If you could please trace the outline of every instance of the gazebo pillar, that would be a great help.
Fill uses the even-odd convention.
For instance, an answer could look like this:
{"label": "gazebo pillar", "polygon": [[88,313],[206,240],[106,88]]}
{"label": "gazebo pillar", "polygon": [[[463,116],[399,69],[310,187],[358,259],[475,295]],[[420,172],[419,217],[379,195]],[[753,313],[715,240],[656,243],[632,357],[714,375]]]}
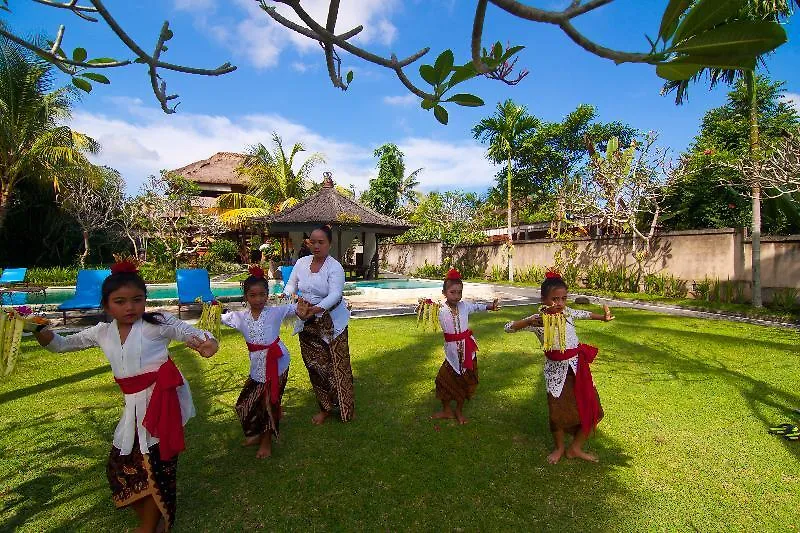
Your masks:
{"label": "gazebo pillar", "polygon": [[[363,247],[362,262],[361,266],[365,267],[369,267],[372,262],[377,251],[377,234],[373,231],[366,231],[362,233],[363,242],[362,243]],[[377,279],[377,271],[374,274]]]}

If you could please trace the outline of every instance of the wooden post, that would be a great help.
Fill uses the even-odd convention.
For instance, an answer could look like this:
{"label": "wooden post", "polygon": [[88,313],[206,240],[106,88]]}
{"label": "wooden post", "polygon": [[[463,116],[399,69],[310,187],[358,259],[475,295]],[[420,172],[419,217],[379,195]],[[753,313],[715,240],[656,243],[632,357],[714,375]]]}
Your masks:
{"label": "wooden post", "polygon": [[341,227],[337,225],[337,258],[341,263],[343,252],[342,254],[341,239]]}

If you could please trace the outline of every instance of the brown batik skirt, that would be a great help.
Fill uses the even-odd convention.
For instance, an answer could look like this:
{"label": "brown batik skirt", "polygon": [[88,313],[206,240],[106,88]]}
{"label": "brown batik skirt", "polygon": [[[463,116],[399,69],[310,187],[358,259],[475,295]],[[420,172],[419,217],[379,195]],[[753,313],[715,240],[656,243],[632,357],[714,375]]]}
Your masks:
{"label": "brown batik skirt", "polygon": [[288,375],[288,369],[279,377],[279,399],[277,404],[269,403],[269,385],[256,381],[249,377],[245,383],[236,404],[235,409],[246,437],[254,437],[269,432],[277,436],[279,431],[280,409],[283,394],[286,386]]}
{"label": "brown batik skirt", "polygon": [[149,453],[143,455],[140,450],[137,436],[130,454],[122,456],[118,448],[112,447],[107,465],[107,475],[114,503],[117,508],[124,508],[151,495],[162,515],[166,529],[170,529],[174,523],[176,510],[176,493],[177,455],[174,459],[165,461],[160,459],[158,443],[149,448]]}
{"label": "brown batik skirt", "polygon": [[[576,398],[574,393],[575,381],[575,376],[570,366],[560,397],[556,398],[549,393],[547,393],[550,429],[552,433],[559,430],[575,435],[581,428],[581,423],[578,411]],[[603,418],[604,414],[596,388],[594,393],[597,395],[599,410],[598,422]]]}
{"label": "brown batik skirt", "polygon": [[436,397],[440,400],[445,402],[454,401],[462,403],[472,397],[478,385],[478,362],[477,357],[474,360],[474,370],[464,370],[464,373],[459,375],[451,366],[447,359],[443,362],[435,379]]}
{"label": "brown batik skirt", "polygon": [[324,333],[328,338],[332,337],[333,325],[330,314],[326,312],[321,317],[306,323],[304,329],[298,334],[302,358],[308,371],[310,380],[320,409],[327,412],[338,407],[342,421],[346,422],[352,419],[354,412],[354,402],[353,379],[350,357],[347,328],[338,336],[327,344],[322,337]]}

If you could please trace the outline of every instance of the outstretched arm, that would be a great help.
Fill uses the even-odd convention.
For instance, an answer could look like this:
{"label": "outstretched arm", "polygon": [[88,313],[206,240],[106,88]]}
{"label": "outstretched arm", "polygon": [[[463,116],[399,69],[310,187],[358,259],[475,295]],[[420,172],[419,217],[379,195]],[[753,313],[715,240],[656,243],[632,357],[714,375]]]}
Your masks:
{"label": "outstretched arm", "polygon": [[589,318],[593,320],[600,320],[606,322],[613,320],[615,318],[611,312],[610,308],[606,305],[603,305],[604,314],[591,313]]}
{"label": "outstretched arm", "polygon": [[537,314],[528,317],[517,321],[508,322],[504,328],[506,332],[511,333],[521,330],[533,327],[543,327],[542,318]]}

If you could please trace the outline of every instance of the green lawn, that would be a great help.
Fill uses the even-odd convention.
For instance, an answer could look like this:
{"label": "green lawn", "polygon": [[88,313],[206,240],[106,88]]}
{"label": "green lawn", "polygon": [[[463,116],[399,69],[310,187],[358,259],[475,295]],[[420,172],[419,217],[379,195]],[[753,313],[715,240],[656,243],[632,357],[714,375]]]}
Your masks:
{"label": "green lawn", "polygon": [[[552,467],[544,459],[551,445],[541,373],[542,357],[532,333],[504,334],[501,323],[532,309],[508,308],[476,317],[474,328],[480,347],[481,386],[467,410],[470,425],[435,424],[427,418],[436,406],[432,383],[442,358],[440,334],[418,332],[413,317],[353,321],[350,331],[358,418],[347,426],[335,421],[318,428],[309,424],[316,407],[295,337],[283,336],[294,356],[285,398],[286,415],[273,460],[255,461],[253,450],[240,449],[240,427],[232,409],[248,368],[242,339],[231,333],[224,335],[221,353],[207,361],[179,346],[173,348],[175,358],[191,384],[199,415],[187,426],[188,449],[180,461],[177,531],[268,530],[351,530],[712,531],[785,531],[800,528],[800,446],[766,434],[767,426],[792,419],[791,407],[800,407],[798,332],[619,309],[614,323],[579,322],[581,338],[602,348],[593,368],[606,416],[590,446],[602,459],[599,465],[568,461]],[[54,356],[27,342],[17,373],[0,381],[0,530],[123,530],[134,525],[133,512],[114,512],[105,479],[105,462],[122,400],[100,351]]]}

